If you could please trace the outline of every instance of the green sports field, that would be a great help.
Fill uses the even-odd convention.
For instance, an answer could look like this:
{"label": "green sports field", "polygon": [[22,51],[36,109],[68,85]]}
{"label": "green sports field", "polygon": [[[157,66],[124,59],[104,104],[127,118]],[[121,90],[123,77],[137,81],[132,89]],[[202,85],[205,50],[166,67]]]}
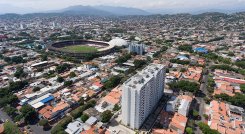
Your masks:
{"label": "green sports field", "polygon": [[75,45],[71,46],[67,46],[62,48],[63,51],[73,52],[80,53],[85,53],[96,52],[99,50],[97,48],[89,46],[79,45]]}

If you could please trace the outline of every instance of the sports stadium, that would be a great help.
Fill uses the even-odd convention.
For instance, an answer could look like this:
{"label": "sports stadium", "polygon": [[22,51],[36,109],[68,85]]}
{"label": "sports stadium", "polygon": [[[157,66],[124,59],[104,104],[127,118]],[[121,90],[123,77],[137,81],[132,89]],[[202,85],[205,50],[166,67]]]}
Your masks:
{"label": "sports stadium", "polygon": [[114,51],[115,46],[120,47],[129,45],[127,44],[129,43],[125,40],[117,37],[108,42],[97,41],[91,40],[79,40],[67,41],[57,42],[50,45],[48,45],[48,50],[57,53],[55,54],[60,54],[67,55],[73,57],[82,58],[87,55],[90,54],[94,54],[99,56],[106,55]]}
{"label": "sports stadium", "polygon": [[67,41],[57,42],[50,45],[48,45],[48,50],[51,51],[56,52],[54,53],[68,55],[73,57],[82,58],[86,55],[88,54],[105,55],[113,51],[114,45],[106,42],[95,41],[89,40],[76,40],[72,41]]}

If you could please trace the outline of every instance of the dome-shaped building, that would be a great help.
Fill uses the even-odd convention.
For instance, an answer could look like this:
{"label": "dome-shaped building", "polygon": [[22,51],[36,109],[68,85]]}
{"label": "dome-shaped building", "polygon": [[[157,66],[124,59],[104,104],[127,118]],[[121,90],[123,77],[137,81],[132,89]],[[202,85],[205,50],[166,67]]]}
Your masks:
{"label": "dome-shaped building", "polygon": [[111,42],[110,40],[108,44],[112,46],[119,46],[119,47],[123,46],[127,46],[128,44],[129,43],[125,40],[117,37],[117,38],[111,40]]}

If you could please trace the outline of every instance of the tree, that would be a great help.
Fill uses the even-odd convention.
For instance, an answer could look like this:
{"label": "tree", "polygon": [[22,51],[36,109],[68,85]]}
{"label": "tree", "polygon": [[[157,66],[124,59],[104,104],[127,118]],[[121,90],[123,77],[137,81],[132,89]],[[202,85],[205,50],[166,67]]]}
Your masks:
{"label": "tree", "polygon": [[67,125],[71,122],[72,122],[72,117],[68,116],[67,116],[63,118],[56,126],[52,128],[51,133],[52,134],[64,134],[67,132],[64,131]]}
{"label": "tree", "polygon": [[186,128],[186,133],[189,134],[194,134],[193,129],[189,127]]}
{"label": "tree", "polygon": [[16,122],[20,121],[23,117],[23,116],[19,114],[20,115],[18,115],[14,117],[14,121]]}
{"label": "tree", "polygon": [[108,42],[112,39],[111,35],[107,34],[104,36],[102,36],[102,40]]}
{"label": "tree", "polygon": [[40,91],[40,87],[34,87],[33,89],[33,93],[34,92]]}
{"label": "tree", "polygon": [[157,57],[160,56],[161,53],[162,52],[158,51],[154,53],[153,56],[153,57]]}
{"label": "tree", "polygon": [[136,69],[140,68],[146,64],[147,62],[144,60],[136,60],[133,62]]}
{"label": "tree", "polygon": [[85,114],[84,113],[81,117],[81,119],[83,122],[87,122],[86,121],[89,117],[89,115]]}
{"label": "tree", "polygon": [[166,46],[162,46],[160,50],[160,52],[164,52],[168,50],[168,47]]}
{"label": "tree", "polygon": [[220,133],[216,130],[212,129],[206,124],[202,122],[199,122],[198,125],[201,130],[203,133],[204,134],[218,134]]}
{"label": "tree", "polygon": [[182,45],[177,48],[182,51],[186,51],[192,53],[193,51],[192,46],[190,45]]}
{"label": "tree", "polygon": [[195,110],[192,111],[192,115],[195,119],[196,118],[199,116],[199,112]]}
{"label": "tree", "polygon": [[79,107],[72,111],[70,112],[72,113],[70,113],[73,118],[77,118],[81,116],[84,110],[89,109],[87,108],[94,107],[96,105],[96,101],[95,100],[91,100],[89,101],[85,104],[84,105]]}
{"label": "tree", "polygon": [[166,68],[166,73],[169,73],[169,68]]}
{"label": "tree", "polygon": [[147,62],[150,62],[151,61],[151,57],[149,56],[147,56]]}
{"label": "tree", "polygon": [[18,78],[25,77],[28,75],[26,74],[28,73],[24,72],[23,68],[17,67],[16,72],[15,71],[14,76]]}
{"label": "tree", "polygon": [[11,61],[11,58],[9,57],[4,57],[4,61],[8,63],[12,62]]}
{"label": "tree", "polygon": [[49,121],[47,119],[43,119],[39,121],[39,125],[41,126],[45,126],[44,127],[49,125]]}
{"label": "tree", "polygon": [[5,106],[4,109],[4,110],[8,115],[13,116],[14,116],[17,111],[17,109],[13,107],[9,106]]}
{"label": "tree", "polygon": [[203,114],[203,116],[207,121],[209,117],[207,114]]}
{"label": "tree", "polygon": [[213,96],[217,99],[218,99],[229,102],[233,105],[241,107],[245,108],[243,107],[245,107],[245,102],[244,104],[245,100],[245,94],[242,94],[238,93],[233,96],[232,97],[226,94],[222,94],[224,93],[217,95]]}
{"label": "tree", "polygon": [[243,69],[245,69],[245,60],[241,60],[243,61],[238,61],[234,64],[237,66]]}
{"label": "tree", "polygon": [[29,105],[25,105],[21,107],[20,111],[22,114],[26,123],[32,123],[30,122],[37,118],[37,114],[35,110]]}
{"label": "tree", "polygon": [[131,54],[127,54],[123,56],[122,56],[117,59],[116,60],[115,62],[119,64],[122,64],[127,61],[127,60],[131,58]]}
{"label": "tree", "polygon": [[173,89],[179,90],[186,91],[190,92],[195,93],[199,90],[199,84],[196,84],[198,83],[182,80],[180,81],[169,83],[170,88]]}
{"label": "tree", "polygon": [[62,83],[64,80],[64,78],[60,76],[57,77],[57,82]]}
{"label": "tree", "polygon": [[184,60],[174,59],[170,59],[170,61],[171,63],[175,63],[179,64],[186,65],[190,64],[190,61]]}
{"label": "tree", "polygon": [[181,68],[180,72],[185,72],[187,70],[185,68]]}
{"label": "tree", "polygon": [[19,64],[20,63],[24,63],[26,61],[22,58],[24,57],[19,56],[15,56],[11,58],[11,62],[14,63]]}
{"label": "tree", "polygon": [[113,113],[109,110],[104,111],[101,115],[101,122],[105,123],[109,122],[111,118],[113,115]]}
{"label": "tree", "polygon": [[76,77],[76,76],[75,72],[70,72],[69,77],[70,75],[70,78]]}
{"label": "tree", "polygon": [[85,39],[88,40],[93,38],[94,37],[90,34],[85,34]]}
{"label": "tree", "polygon": [[241,92],[245,93],[245,84],[240,84],[240,88]]}
{"label": "tree", "polygon": [[21,134],[21,133],[17,126],[14,124],[8,121],[9,122],[5,122],[4,125],[4,134]]}
{"label": "tree", "polygon": [[104,85],[106,89],[114,88],[115,87],[119,84],[122,78],[119,76],[112,76]]}
{"label": "tree", "polygon": [[41,60],[43,61],[47,61],[48,59],[48,58],[47,54],[43,54],[42,56],[41,54]]}
{"label": "tree", "polygon": [[235,54],[233,52],[229,51],[227,55],[230,56],[235,56]]}
{"label": "tree", "polygon": [[73,83],[70,79],[69,81],[65,81],[64,83],[64,87],[65,86],[68,87],[66,86],[71,86]]}
{"label": "tree", "polygon": [[28,86],[28,82],[26,81],[18,81],[16,82],[11,82],[9,83],[9,87],[8,88],[10,92],[15,92],[20,90],[26,86],[27,84]]}
{"label": "tree", "polygon": [[115,104],[113,110],[114,111],[116,111],[120,110],[120,106],[117,104]]}
{"label": "tree", "polygon": [[101,94],[101,97],[105,97],[107,94],[108,93],[104,92]]}
{"label": "tree", "polygon": [[86,53],[83,57],[83,58],[85,61],[89,61],[97,57],[98,55],[97,54],[89,53],[87,55]]}
{"label": "tree", "polygon": [[63,64],[59,65],[56,67],[56,71],[57,73],[61,73],[65,71],[71,67],[72,66],[66,63]]}

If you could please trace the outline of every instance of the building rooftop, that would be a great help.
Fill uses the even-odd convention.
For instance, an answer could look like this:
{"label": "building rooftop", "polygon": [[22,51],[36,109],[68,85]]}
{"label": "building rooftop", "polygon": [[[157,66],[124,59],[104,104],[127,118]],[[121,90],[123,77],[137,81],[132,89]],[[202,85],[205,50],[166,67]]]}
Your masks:
{"label": "building rooftop", "polygon": [[132,77],[125,82],[124,85],[130,87],[135,90],[140,89],[135,87],[140,87],[144,85],[144,83],[146,83],[153,77],[157,74],[160,69],[164,68],[164,66],[160,64],[150,64],[141,71],[140,71]]}
{"label": "building rooftop", "polygon": [[95,124],[97,122],[97,118],[92,116],[85,122],[85,123],[91,126]]}
{"label": "building rooftop", "polygon": [[64,130],[69,134],[79,134],[83,131],[83,127],[84,127],[83,123],[80,122],[76,120],[76,121],[73,122],[68,124],[67,129]]}
{"label": "building rooftop", "polygon": [[210,105],[207,111],[207,113],[209,116],[208,124],[212,130],[213,128],[223,134],[238,133],[244,133],[245,131],[243,126],[241,125],[244,124],[244,110],[243,108],[227,104],[226,103],[214,100],[210,102]]}

